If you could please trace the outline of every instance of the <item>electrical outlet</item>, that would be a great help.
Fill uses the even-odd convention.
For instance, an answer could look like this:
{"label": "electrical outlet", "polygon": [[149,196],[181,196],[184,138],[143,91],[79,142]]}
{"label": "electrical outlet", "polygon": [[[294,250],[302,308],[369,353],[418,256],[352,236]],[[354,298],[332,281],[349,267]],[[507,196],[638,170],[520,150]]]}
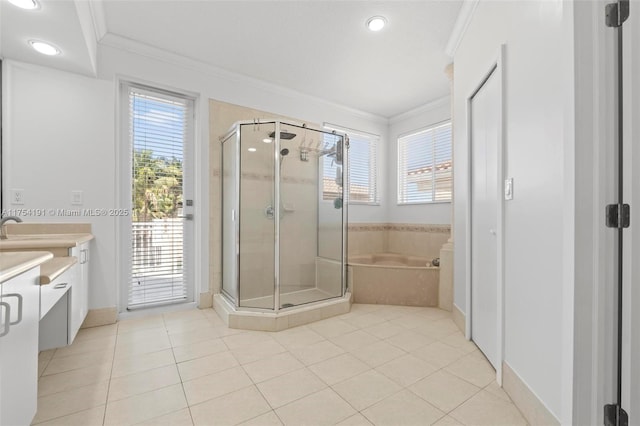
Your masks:
{"label": "electrical outlet", "polygon": [[10,193],[11,200],[11,204],[14,205],[24,205],[24,190],[22,189],[12,189]]}
{"label": "electrical outlet", "polygon": [[75,191],[71,191],[71,204],[74,205],[82,205],[83,203],[83,191],[77,190],[73,190]]}

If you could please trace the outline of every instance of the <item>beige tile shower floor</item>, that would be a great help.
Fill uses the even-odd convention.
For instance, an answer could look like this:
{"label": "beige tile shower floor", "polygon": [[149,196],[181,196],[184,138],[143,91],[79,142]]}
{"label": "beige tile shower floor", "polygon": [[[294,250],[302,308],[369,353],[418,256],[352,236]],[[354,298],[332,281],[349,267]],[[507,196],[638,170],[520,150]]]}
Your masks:
{"label": "beige tile shower floor", "polygon": [[390,425],[525,425],[525,421],[510,399],[496,384],[494,371],[474,344],[465,340],[452,321],[449,313],[437,309],[355,304],[349,314],[275,333],[228,329],[213,310],[190,310],[119,322],[114,325],[81,330],[73,346],[41,353],[38,408],[34,424],[74,426],[146,424],[151,425]]}
{"label": "beige tile shower floor", "polygon": [[[336,297],[335,295],[317,288],[305,288],[307,289],[284,292],[280,295],[280,302],[281,306],[289,304],[298,306],[299,305],[320,301]],[[245,307],[269,309],[273,309],[274,301],[273,295],[270,297],[263,297],[248,299],[241,299],[240,306]]]}

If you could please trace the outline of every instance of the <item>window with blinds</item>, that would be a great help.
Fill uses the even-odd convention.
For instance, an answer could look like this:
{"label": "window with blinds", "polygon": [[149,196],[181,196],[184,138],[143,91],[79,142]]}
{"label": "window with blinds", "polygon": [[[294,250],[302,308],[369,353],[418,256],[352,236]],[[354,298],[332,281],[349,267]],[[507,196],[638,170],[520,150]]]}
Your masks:
{"label": "window with blinds", "polygon": [[[377,182],[377,167],[376,163],[377,153],[377,138],[372,135],[363,135],[355,133],[349,133],[349,141],[350,145],[349,154],[349,202],[353,204],[376,204],[380,201],[378,199]],[[338,194],[337,189],[339,189],[335,183],[337,168],[333,157],[327,156],[323,157],[323,200],[334,200]]]}
{"label": "window with blinds", "polygon": [[131,241],[132,245],[131,272],[128,295],[128,308],[132,309],[154,305],[186,301],[190,293],[184,267],[185,261],[185,223],[183,217],[184,179],[186,151],[193,134],[193,100],[160,91],[134,86],[128,86],[129,139],[131,146],[131,195],[131,214],[132,218]]}
{"label": "window with blinds", "polygon": [[452,198],[452,137],[451,122],[450,121],[398,138],[398,204],[408,204],[442,202],[450,202]]}

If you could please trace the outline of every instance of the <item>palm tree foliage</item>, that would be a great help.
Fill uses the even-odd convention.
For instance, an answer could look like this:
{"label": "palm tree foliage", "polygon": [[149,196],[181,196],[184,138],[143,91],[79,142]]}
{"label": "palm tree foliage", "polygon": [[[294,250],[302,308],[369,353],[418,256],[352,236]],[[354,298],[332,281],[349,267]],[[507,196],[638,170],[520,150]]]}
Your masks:
{"label": "palm tree foliage", "polygon": [[170,159],[159,156],[154,156],[152,150],[136,149],[133,154],[133,177],[132,200],[133,210],[132,214],[134,222],[146,222],[153,219],[174,218],[178,213],[178,208],[182,206],[182,184],[183,174],[182,161],[174,157]]}

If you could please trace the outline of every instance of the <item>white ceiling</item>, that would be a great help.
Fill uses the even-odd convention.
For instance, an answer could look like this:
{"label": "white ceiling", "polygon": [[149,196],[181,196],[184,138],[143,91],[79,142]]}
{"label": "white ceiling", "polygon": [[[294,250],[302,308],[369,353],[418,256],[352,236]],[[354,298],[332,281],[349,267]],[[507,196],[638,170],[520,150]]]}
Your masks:
{"label": "white ceiling", "polygon": [[[93,8],[94,12],[102,10],[104,15],[93,22],[104,21],[106,33],[149,45],[236,73],[255,78],[376,115],[391,117],[447,95],[450,89],[443,70],[451,60],[444,52],[462,4],[462,0],[383,1],[313,0],[283,1],[249,1],[101,0],[101,7]],[[90,48],[77,45],[88,32],[82,32],[82,0],[41,0],[42,10],[30,12],[20,10],[2,0],[2,33],[2,56],[67,69],[77,61],[80,73],[90,69],[86,60],[91,55]],[[54,58],[38,57],[28,49],[25,38],[37,32],[40,38],[52,41],[64,51],[64,57]],[[389,23],[380,33],[368,32],[364,22],[373,15],[384,15]],[[79,13],[71,13],[75,5]]]}
{"label": "white ceiling", "polygon": [[[11,4],[6,0],[0,0],[0,58],[14,59],[26,62],[84,74],[90,74],[95,73],[92,49],[86,39],[76,5],[73,1],[40,1],[38,9],[32,10],[21,9]],[[28,41],[33,39],[45,41],[53,44],[61,49],[63,54],[56,57],[47,57],[36,52],[29,46]]]}

